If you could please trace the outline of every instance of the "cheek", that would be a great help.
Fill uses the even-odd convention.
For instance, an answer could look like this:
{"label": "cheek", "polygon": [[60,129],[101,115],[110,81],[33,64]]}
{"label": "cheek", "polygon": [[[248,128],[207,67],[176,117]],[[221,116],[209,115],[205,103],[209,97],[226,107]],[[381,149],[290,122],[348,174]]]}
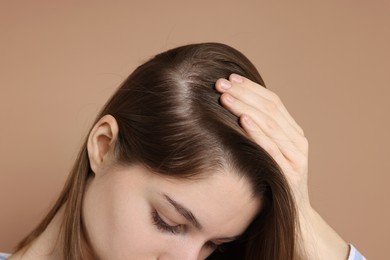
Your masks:
{"label": "cheek", "polygon": [[152,223],[150,212],[150,207],[145,198],[140,190],[113,184],[106,181],[103,183],[91,183],[91,186],[86,190],[83,207],[83,217],[85,225],[93,250],[100,259],[143,259],[155,256],[158,251],[158,243],[151,238],[155,237],[156,230]]}

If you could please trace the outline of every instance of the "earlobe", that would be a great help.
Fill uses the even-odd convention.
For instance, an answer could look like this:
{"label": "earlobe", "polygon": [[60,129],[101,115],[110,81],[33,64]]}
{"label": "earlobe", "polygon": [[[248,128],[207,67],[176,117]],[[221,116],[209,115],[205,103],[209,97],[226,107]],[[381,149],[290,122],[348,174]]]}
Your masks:
{"label": "earlobe", "polygon": [[118,134],[118,125],[116,120],[113,116],[109,115],[105,115],[95,124],[90,133],[88,139],[87,143],[87,147],[90,164],[92,170],[96,175],[99,171],[99,170],[110,164],[114,159],[114,152],[115,144]]}

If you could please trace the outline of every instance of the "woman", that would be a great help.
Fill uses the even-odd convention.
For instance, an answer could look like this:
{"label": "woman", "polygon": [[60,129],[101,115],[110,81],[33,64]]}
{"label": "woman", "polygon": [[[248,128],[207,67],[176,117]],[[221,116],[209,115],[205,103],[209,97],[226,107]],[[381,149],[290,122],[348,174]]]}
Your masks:
{"label": "woman", "polygon": [[345,259],[356,252],[330,228],[310,206],[307,185],[307,166],[308,144],[302,130],[289,114],[275,94],[264,88],[265,84],[254,66],[243,54],[228,46],[216,43],[206,43],[182,46],[160,54],[139,67],[130,75],[102,109],[87,137],[61,194],[54,206],[38,226],[19,243],[16,251],[9,259],[219,259]]}

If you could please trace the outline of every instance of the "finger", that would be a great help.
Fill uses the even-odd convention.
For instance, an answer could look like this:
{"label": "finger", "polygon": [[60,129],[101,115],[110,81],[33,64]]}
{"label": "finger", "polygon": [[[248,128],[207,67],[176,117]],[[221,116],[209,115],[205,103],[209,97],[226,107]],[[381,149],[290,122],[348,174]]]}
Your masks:
{"label": "finger", "polygon": [[255,124],[250,118],[246,116],[240,117],[240,122],[244,129],[248,134],[252,140],[265,150],[276,162],[285,173],[290,171],[291,167],[287,159],[280,150],[276,143],[274,142],[257,126]]}
{"label": "finger", "polygon": [[[295,144],[288,140],[281,141],[275,140],[266,136],[262,129],[247,115],[242,115],[240,118],[241,125],[251,138],[261,146],[266,145],[265,150],[270,150],[270,154],[274,154],[276,147],[287,160],[292,167],[297,170],[301,169],[307,165],[307,155],[303,153],[296,148],[298,148]],[[275,148],[272,143],[276,144]],[[276,156],[280,156],[277,153]]]}
{"label": "finger", "polygon": [[295,132],[291,127],[286,130],[290,130],[288,132],[281,128],[278,122],[263,112],[255,109],[247,104],[233,97],[229,93],[224,93],[221,97],[221,102],[223,106],[236,116],[240,117],[244,114],[249,116],[262,130],[266,135],[270,137],[279,144],[287,143],[291,144],[292,148],[284,148],[287,149],[294,150],[293,147],[297,147],[300,152],[305,153],[306,151],[305,147],[302,146],[300,141],[302,138],[302,136],[294,136],[294,139],[290,137],[291,132]]}
{"label": "finger", "polygon": [[304,173],[308,171],[303,167],[307,167],[305,163],[297,165],[289,160],[285,155],[278,145],[275,144],[270,138],[266,136],[258,126],[248,117],[248,116],[244,115],[240,118],[240,122],[245,131],[249,134],[250,138],[265,150],[275,161],[281,169],[289,184],[293,192],[297,202],[304,200],[308,197],[307,189],[300,188],[303,179],[307,184],[307,177]]}
{"label": "finger", "polygon": [[[227,92],[230,93],[237,98],[246,101],[245,98],[248,98],[248,102],[251,102],[251,105],[256,106],[260,104],[266,104],[265,109],[274,112],[276,108],[294,128],[298,131],[300,135],[305,135],[302,129],[296,122],[292,117],[276,94],[260,85],[244,77],[240,76],[236,74],[231,74],[228,81],[225,79],[221,79],[216,82],[216,86],[217,90],[223,93]],[[256,96],[261,97],[267,101],[262,103],[256,103],[256,100],[250,98]],[[229,82],[230,84],[230,89],[229,86]]]}
{"label": "finger", "polygon": [[287,119],[280,109],[278,104],[273,102],[269,100],[256,92],[260,85],[255,84],[235,84],[228,81],[224,79],[217,80],[216,87],[219,88],[224,88],[225,92],[230,94],[237,99],[251,106],[255,109],[260,110],[267,114],[278,122],[283,129],[291,135],[291,139],[300,138],[302,135]]}
{"label": "finger", "polygon": [[[290,135],[291,139],[298,139],[302,137],[302,133],[295,127],[290,122],[286,117],[284,113],[281,112],[280,107],[284,105],[280,102],[274,102],[267,99],[260,95],[255,91],[251,87],[255,86],[252,84],[248,85],[248,86],[240,84],[233,84],[230,90],[227,92],[237,99],[249,105],[254,109],[259,110],[266,114],[271,118],[276,121],[277,121],[281,128]],[[259,87],[254,88],[258,89]]]}
{"label": "finger", "polygon": [[229,80],[238,84],[243,83],[246,85],[250,86],[253,90],[254,91],[260,95],[280,106],[278,106],[283,114],[285,115],[287,119],[297,130],[299,132],[303,135],[304,134],[303,130],[296,122],[287,110],[283,104],[280,99],[275,93],[268,89],[248,79],[237,74],[232,73],[229,77]]}

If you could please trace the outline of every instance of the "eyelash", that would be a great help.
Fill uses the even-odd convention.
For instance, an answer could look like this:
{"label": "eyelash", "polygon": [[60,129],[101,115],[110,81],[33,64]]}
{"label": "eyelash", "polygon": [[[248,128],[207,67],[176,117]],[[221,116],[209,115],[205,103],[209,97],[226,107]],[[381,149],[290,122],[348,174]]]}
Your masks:
{"label": "eyelash", "polygon": [[[153,210],[152,212],[152,216],[153,224],[160,230],[164,232],[168,232],[174,234],[179,234],[181,231],[182,226],[180,225],[178,225],[172,226],[166,223],[160,216],[157,211],[158,210]],[[216,250],[217,248],[218,251],[222,249],[222,245],[218,245],[210,241],[209,241],[204,245],[207,247],[211,249]]]}
{"label": "eyelash", "polygon": [[181,229],[181,225],[178,225],[172,226],[168,224],[161,218],[156,210],[153,210],[152,215],[153,224],[160,230],[165,232],[169,232],[173,234],[177,234],[180,233]]}

